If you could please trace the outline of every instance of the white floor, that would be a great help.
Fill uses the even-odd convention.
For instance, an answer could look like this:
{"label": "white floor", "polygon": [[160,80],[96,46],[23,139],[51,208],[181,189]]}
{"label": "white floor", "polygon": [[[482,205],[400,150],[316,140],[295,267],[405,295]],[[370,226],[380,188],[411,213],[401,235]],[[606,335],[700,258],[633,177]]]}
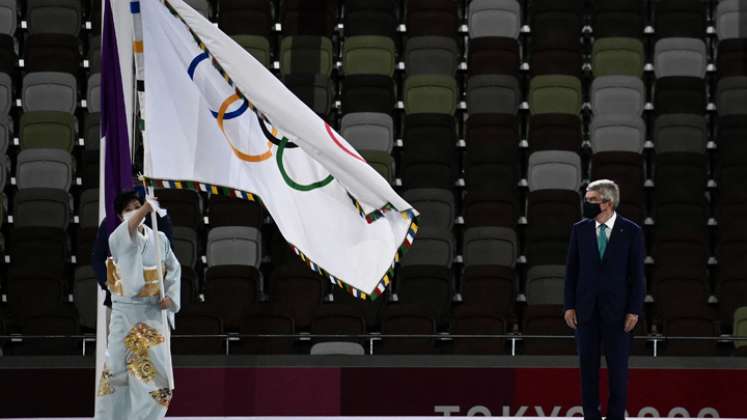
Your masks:
{"label": "white floor", "polygon": [[[340,417],[247,417],[174,417],[166,416],[170,420],[297,420],[320,419],[330,418],[336,420],[390,420],[398,418],[406,420],[434,420],[443,419],[445,416],[427,417]],[[2,419],[5,420],[90,420],[90,418],[66,418],[57,417],[53,418],[41,418],[35,419],[31,418],[15,419]],[[539,420],[541,417],[493,417],[491,418],[502,420],[517,420],[530,418]],[[552,420],[567,420],[569,417],[545,417],[541,419]],[[627,420],[652,420],[651,416],[644,418],[627,418]],[[452,419],[473,419],[476,417],[448,417]],[[483,419],[488,417],[479,417]],[[683,420],[689,419],[679,418]]]}

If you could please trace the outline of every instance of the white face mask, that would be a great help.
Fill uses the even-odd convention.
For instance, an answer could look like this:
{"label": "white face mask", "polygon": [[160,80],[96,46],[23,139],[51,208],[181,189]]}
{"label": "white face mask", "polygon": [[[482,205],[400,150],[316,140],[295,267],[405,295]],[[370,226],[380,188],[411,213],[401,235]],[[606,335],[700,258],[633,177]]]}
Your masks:
{"label": "white face mask", "polygon": [[[122,213],[122,217],[124,221],[129,221],[130,218],[132,218],[137,210],[131,210]],[[145,220],[145,218],[142,218],[139,224],[140,226],[144,224]]]}

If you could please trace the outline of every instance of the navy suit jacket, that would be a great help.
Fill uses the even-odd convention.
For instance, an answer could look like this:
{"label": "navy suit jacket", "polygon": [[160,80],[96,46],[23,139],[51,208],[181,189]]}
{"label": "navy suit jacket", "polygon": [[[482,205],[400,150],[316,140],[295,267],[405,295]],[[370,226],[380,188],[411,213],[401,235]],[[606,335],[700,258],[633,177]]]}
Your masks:
{"label": "navy suit jacket", "polygon": [[595,315],[595,304],[603,322],[610,323],[624,320],[626,314],[641,314],[645,294],[644,259],[645,255],[642,228],[635,223],[623,217],[618,213],[603,258],[599,256],[595,223],[595,219],[584,219],[573,225],[566,264],[566,272],[564,296],[564,310],[575,309],[579,323],[585,323]]}

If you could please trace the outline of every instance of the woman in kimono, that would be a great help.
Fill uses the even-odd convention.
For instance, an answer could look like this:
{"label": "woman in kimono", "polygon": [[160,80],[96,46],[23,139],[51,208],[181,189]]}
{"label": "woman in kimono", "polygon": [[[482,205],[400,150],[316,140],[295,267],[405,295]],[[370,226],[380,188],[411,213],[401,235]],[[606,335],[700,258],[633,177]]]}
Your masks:
{"label": "woman in kimono", "polygon": [[115,209],[121,222],[108,238],[112,256],[107,262],[107,284],[112,296],[112,308],[107,352],[97,394],[96,420],[129,419],[156,420],[165,416],[172,394],[168,379],[171,372],[169,346],[163,335],[162,310],[166,310],[173,327],[173,317],[180,307],[180,265],[174,254],[164,233],[160,232],[160,253],[164,279],[164,299],[160,297],[160,281],[158,277],[154,231],[142,223],[152,210],[159,210],[157,201],[149,196],[142,205],[134,191],[119,194],[115,202]]}

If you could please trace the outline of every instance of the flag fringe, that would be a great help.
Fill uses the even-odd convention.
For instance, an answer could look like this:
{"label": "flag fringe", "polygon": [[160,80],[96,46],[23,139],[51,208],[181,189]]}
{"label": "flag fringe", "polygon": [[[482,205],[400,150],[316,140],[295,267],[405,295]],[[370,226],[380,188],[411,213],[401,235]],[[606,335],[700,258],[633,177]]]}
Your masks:
{"label": "flag fringe", "polygon": [[[394,255],[390,267],[370,294],[360,290],[352,286],[344,280],[336,277],[312,260],[297,247],[289,242],[290,248],[308,268],[342,289],[357,299],[374,301],[382,295],[393,279],[396,265],[411,246],[418,229],[418,217],[413,210],[409,209],[399,212],[402,217],[410,220],[410,224],[400,245]],[[188,180],[177,180],[155,179],[144,176],[145,184],[154,188],[171,189],[185,189],[214,194],[251,201],[262,202],[261,198],[254,193],[223,186]],[[397,210],[389,203],[381,208],[366,214],[358,200],[348,193],[359,215],[368,223],[372,223],[384,216],[386,212]]]}

